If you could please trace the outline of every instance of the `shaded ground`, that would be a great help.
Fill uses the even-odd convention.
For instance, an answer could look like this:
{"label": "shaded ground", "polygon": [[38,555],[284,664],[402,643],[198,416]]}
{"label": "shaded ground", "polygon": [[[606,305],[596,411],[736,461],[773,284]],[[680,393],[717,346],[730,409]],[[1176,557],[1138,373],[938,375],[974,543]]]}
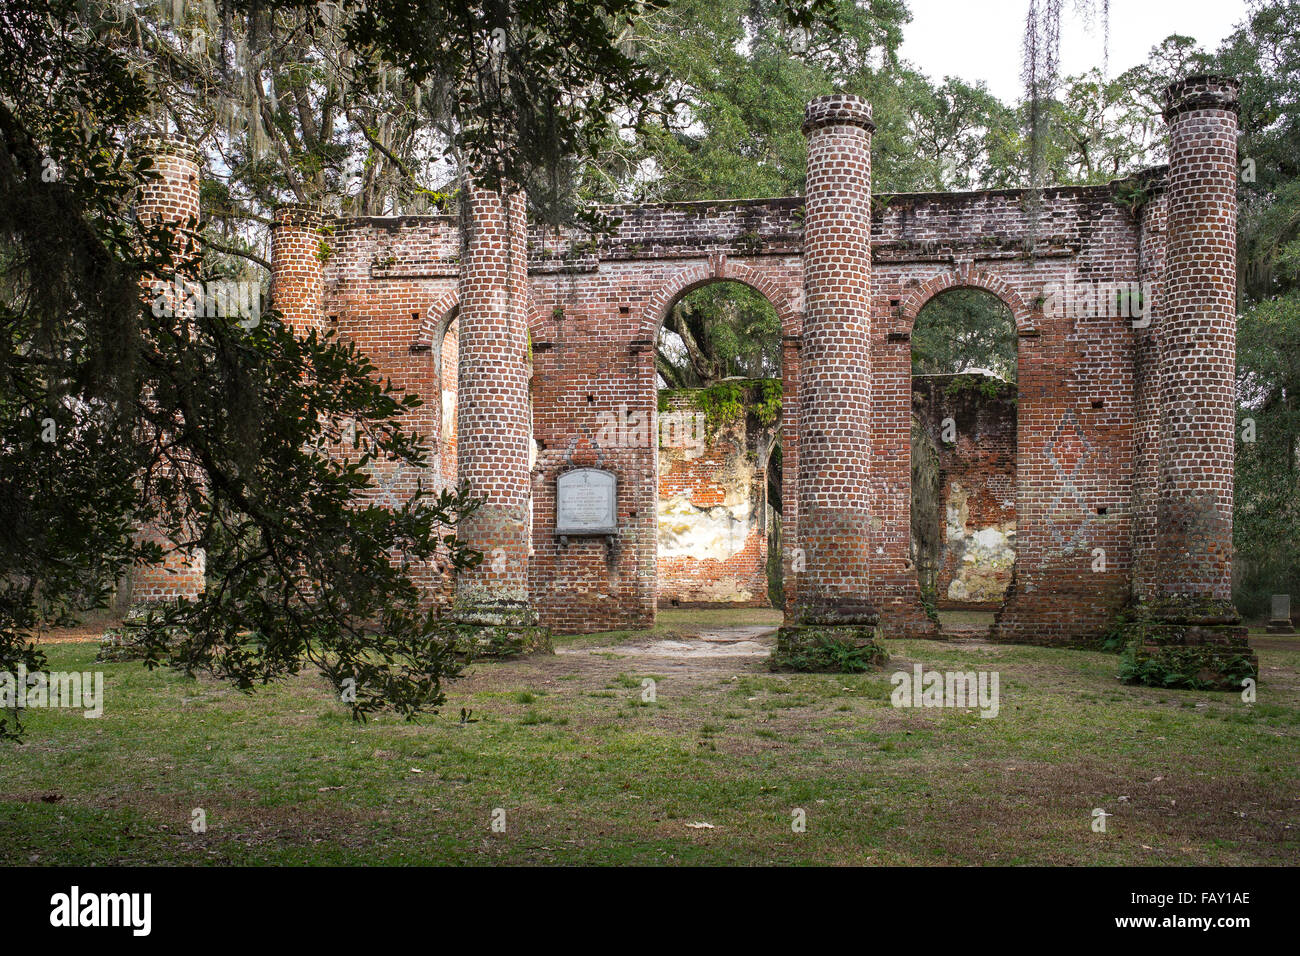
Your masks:
{"label": "shaded ground", "polygon": [[[1118,685],[1115,655],[967,642],[893,641],[886,671],[867,675],[777,675],[765,671],[775,611],[663,611],[653,632],[616,632],[557,640],[557,654],[475,666],[451,688],[442,714],[414,725],[387,718],[354,725],[318,675],[309,674],[247,696],[220,684],[126,664],[93,665],[93,643],[48,646],[51,669],[103,669],[107,686],[104,716],[96,721],[68,711],[31,711],[26,744],[0,746],[0,863],[19,863],[1007,863],[1294,863],[1300,846],[1300,638],[1253,638],[1262,666],[1258,702],[1247,706],[1238,695],[1166,691]],[[984,720],[976,710],[892,708],[890,675],[918,663],[929,669],[998,672],[1000,714]],[[1105,834],[1091,831],[1094,808],[1110,813]],[[207,833],[192,832],[196,809],[206,815]],[[806,815],[806,833],[790,827],[796,808]],[[497,809],[504,811],[505,832],[490,829]]]}

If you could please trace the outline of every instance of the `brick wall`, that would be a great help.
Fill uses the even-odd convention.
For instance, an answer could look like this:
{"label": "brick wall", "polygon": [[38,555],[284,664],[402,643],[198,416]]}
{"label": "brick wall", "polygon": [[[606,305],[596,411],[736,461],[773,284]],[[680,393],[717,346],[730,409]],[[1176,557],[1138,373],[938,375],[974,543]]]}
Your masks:
{"label": "brick wall", "polygon": [[[1006,639],[1066,641],[1092,635],[1128,597],[1132,565],[1135,369],[1133,324],[1120,316],[1045,316],[1040,299],[1052,282],[1096,282],[1146,277],[1157,267],[1148,256],[1139,274],[1140,229],[1111,186],[1048,189],[1035,259],[1023,253],[1030,227],[1018,191],[878,196],[872,204],[871,368],[869,566],[867,588],[887,635],[929,633],[910,556],[910,332],[917,313],[929,298],[948,288],[969,284],[997,294],[1012,310],[1018,326],[1021,370],[1017,583],[999,626]],[[565,631],[648,625],[657,603],[657,454],[647,437],[658,432],[653,346],[664,316],[681,295],[711,281],[741,281],[763,292],[776,306],[783,327],[784,557],[787,600],[793,603],[800,581],[790,568],[799,537],[800,388],[807,361],[800,199],[611,208],[617,227],[602,238],[531,229],[528,314],[531,338],[534,463],[531,472],[533,522],[530,589],[543,621]],[[422,392],[434,434],[442,432],[440,386],[431,353],[438,324],[456,309],[456,221],[448,216],[336,222],[334,252],[326,263],[326,309],[393,380]],[[554,537],[554,477],[566,468],[607,467],[619,477],[621,533],[617,540],[570,539],[566,548]],[[646,439],[600,445],[603,417],[621,414],[651,417]],[[1108,550],[1106,572],[1092,571],[1094,547]]]}
{"label": "brick wall", "polygon": [[698,406],[698,390],[677,390],[665,394],[660,414],[657,573],[659,606],[727,605],[768,606],[767,572],[768,530],[766,465],[775,435],[750,415],[742,414],[729,421],[710,424]]}
{"label": "brick wall", "polygon": [[[1230,110],[1199,86],[1171,110],[1174,173],[1154,169],[1137,180],[1149,199],[1135,211],[1130,190],[1113,185],[1046,189],[1039,223],[1029,222],[1021,191],[869,196],[867,105],[850,97],[831,98],[810,128],[810,195],[830,197],[822,207],[799,198],[612,207],[614,226],[605,236],[530,228],[524,302],[531,347],[532,465],[525,468],[531,508],[531,550],[515,548],[542,621],[564,631],[649,625],[657,602],[658,419],[652,350],[664,315],[683,294],[710,281],[746,282],[771,299],[782,321],[785,554],[788,610],[804,595],[845,594],[877,611],[886,636],[929,633],[910,554],[910,333],[918,312],[933,295],[957,286],[976,286],[999,296],[1015,317],[1019,343],[1016,574],[994,631],[998,639],[1050,643],[1092,640],[1136,590],[1179,588],[1224,593],[1230,536],[1231,298],[1228,292]],[[426,397],[415,423],[431,435],[453,435],[444,425],[442,391],[449,381],[447,323],[459,307],[460,426],[455,438],[463,462],[467,430],[460,224],[452,217],[335,220],[324,265],[324,310],[395,382]],[[619,477],[619,535],[614,539],[555,538],[556,475],[582,465],[608,468]],[[1144,327],[1106,308],[1050,309],[1049,288],[1152,282],[1154,321]],[[1197,427],[1174,438],[1158,425],[1208,398],[1212,469],[1198,490],[1185,443]],[[1205,391],[1173,372],[1196,346],[1195,361],[1214,381]],[[511,460],[529,405],[511,383]],[[602,437],[601,423],[620,415],[650,423]],[[447,444],[425,479],[451,477]],[[393,492],[406,491],[417,475],[384,476]],[[812,572],[791,572],[798,546],[812,559]],[[840,250],[823,258],[823,272],[804,274],[818,250]],[[1161,337],[1168,296],[1177,335]],[[1177,290],[1164,293],[1166,261]],[[848,312],[825,301],[856,302]]]}
{"label": "brick wall", "polygon": [[[934,563],[936,606],[940,608],[995,609],[1003,600],[1015,559],[1016,431],[1016,400],[1015,387],[983,374],[917,376],[912,380],[913,413],[934,452],[936,494],[930,518],[937,545]],[[913,521],[919,507],[914,471]],[[951,424],[954,441],[945,441],[945,424]]]}

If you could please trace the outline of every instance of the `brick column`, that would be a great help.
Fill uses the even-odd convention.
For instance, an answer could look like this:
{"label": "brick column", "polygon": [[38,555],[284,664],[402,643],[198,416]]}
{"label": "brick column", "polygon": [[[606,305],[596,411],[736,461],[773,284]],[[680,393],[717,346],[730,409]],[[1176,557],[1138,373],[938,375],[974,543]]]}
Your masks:
{"label": "brick column", "polygon": [[870,191],[872,119],[870,105],[858,96],[837,94],[812,100],[807,109],[803,130],[809,141],[803,252],[805,304],[799,367],[798,542],[806,565],[798,580],[793,620],[780,632],[772,666],[821,670],[881,663],[886,656],[874,638],[878,612],[868,601],[871,515]]}
{"label": "brick column", "polygon": [[538,626],[529,598],[528,582],[531,527],[529,459],[530,422],[527,360],[527,245],[525,196],[521,190],[491,191],[469,183],[463,193],[463,251],[461,255],[457,424],[457,476],[482,503],[457,531],[483,557],[480,566],[458,573],[454,616],[464,625],[467,644],[482,652],[501,654],[549,648],[549,634]]}
{"label": "brick column", "polygon": [[[197,280],[196,244],[181,231],[195,227],[199,219],[199,166],[197,152],[184,139],[148,138],[137,144],[138,153],[152,157],[154,175],[145,181],[140,191],[136,209],[138,221],[145,226],[171,226],[179,229],[174,245],[176,274],[155,276],[167,289],[161,294],[172,309],[185,309],[185,298],[176,291],[178,284]],[[134,616],[147,610],[150,605],[166,604],[181,598],[194,598],[204,590],[205,557],[202,551],[184,552],[157,526],[149,524],[138,529],[137,540],[159,544],[165,557],[161,564],[135,567],[131,575],[129,616]],[[159,292],[150,285],[144,289],[145,308],[152,308]],[[159,501],[159,507],[166,508],[172,503]]]}
{"label": "brick column", "polygon": [[325,240],[324,217],[318,208],[301,205],[289,205],[275,209],[272,230],[272,273],[271,300],[287,324],[300,336],[305,336],[310,330],[324,331],[324,288],[322,246]]}
{"label": "brick column", "polygon": [[1156,567],[1147,623],[1130,646],[1139,659],[1177,661],[1180,671],[1198,667],[1201,681],[1234,688],[1242,676],[1254,676],[1257,665],[1232,602],[1231,581],[1235,414],[1237,82],[1221,76],[1194,76],[1168,87],[1164,115],[1170,131],[1170,161],[1167,194],[1167,241],[1158,330],[1160,417],[1155,542]]}
{"label": "brick column", "polygon": [[1157,502],[1159,495],[1159,465],[1161,444],[1159,326],[1158,311],[1163,298],[1162,284],[1165,268],[1167,176],[1143,184],[1156,193],[1142,207],[1140,214],[1139,281],[1149,284],[1152,298],[1148,305],[1149,325],[1134,327],[1134,452],[1132,497],[1133,505],[1133,597],[1140,602],[1149,601],[1154,595],[1160,565],[1156,551],[1157,527]]}

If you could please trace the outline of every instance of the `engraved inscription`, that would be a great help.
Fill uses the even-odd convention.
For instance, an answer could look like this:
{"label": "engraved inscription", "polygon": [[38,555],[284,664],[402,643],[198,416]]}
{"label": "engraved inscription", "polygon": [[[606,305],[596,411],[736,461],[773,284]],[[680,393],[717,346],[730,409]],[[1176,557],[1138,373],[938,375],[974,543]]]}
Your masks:
{"label": "engraved inscription", "polygon": [[612,473],[598,469],[578,469],[558,476],[557,483],[556,535],[604,535],[617,533],[616,507],[617,497],[617,478]]}

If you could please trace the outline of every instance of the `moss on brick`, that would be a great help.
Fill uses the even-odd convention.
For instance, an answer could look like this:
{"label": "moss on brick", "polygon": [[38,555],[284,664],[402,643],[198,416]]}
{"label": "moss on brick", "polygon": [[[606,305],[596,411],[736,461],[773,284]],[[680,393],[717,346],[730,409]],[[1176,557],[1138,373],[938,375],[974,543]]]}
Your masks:
{"label": "moss on brick", "polygon": [[889,660],[889,655],[877,638],[875,628],[870,626],[812,625],[786,627],[779,630],[777,647],[770,658],[769,667],[774,671],[854,673],[878,670]]}

